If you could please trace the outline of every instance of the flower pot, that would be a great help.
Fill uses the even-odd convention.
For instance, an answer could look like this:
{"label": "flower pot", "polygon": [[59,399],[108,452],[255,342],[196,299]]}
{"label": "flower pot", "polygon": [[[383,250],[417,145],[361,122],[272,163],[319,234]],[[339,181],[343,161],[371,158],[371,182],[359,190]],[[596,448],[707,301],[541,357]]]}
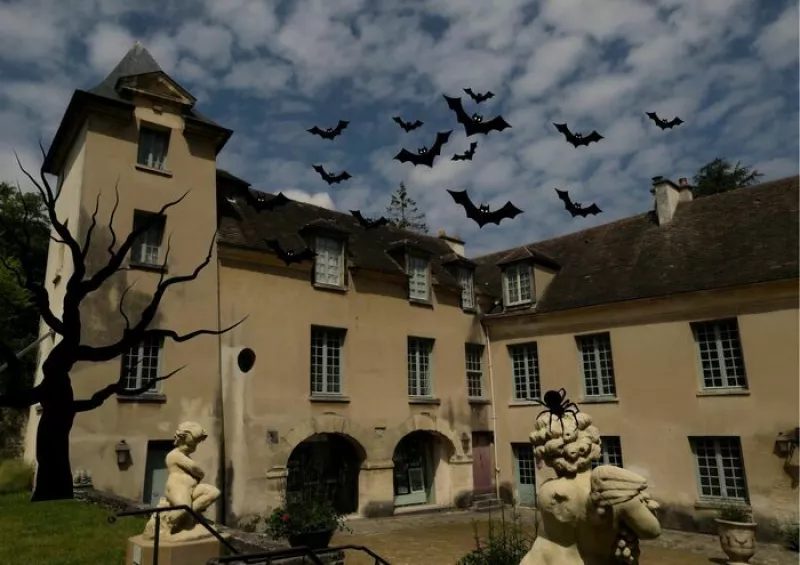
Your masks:
{"label": "flower pot", "polygon": [[750,558],[755,554],[755,533],[757,526],[755,523],[742,523],[715,518],[718,528],[718,535],[721,547],[729,559],[728,565],[748,565]]}
{"label": "flower pot", "polygon": [[322,549],[327,548],[333,536],[334,532],[332,529],[325,529],[316,531],[306,532],[291,534],[288,536],[288,540],[291,547],[305,546],[313,550]]}

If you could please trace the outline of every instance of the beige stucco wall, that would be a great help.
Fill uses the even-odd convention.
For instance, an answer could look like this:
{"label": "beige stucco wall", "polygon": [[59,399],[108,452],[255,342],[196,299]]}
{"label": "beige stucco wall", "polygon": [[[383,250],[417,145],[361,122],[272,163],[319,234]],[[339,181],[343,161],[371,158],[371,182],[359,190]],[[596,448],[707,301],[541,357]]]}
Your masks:
{"label": "beige stucco wall", "polygon": [[[765,525],[768,520],[797,521],[797,488],[783,467],[783,459],[772,454],[776,434],[798,426],[798,302],[796,281],[737,290],[714,292],[539,317],[539,321],[518,319],[492,323],[490,331],[498,418],[496,434],[501,483],[514,490],[511,442],[527,443],[535,417],[543,407],[513,403],[512,372],[507,346],[514,343],[537,341],[542,391],[565,387],[571,400],[582,403],[582,372],[575,334],[610,331],[618,403],[582,404],[580,409],[592,415],[602,435],[621,436],[623,464],[648,479],[653,495],[664,505],[665,513],[693,515],[699,496],[688,436],[740,436],[749,493],[753,510]],[[699,393],[701,379],[696,348],[689,322],[737,316],[749,386],[747,395],[705,396]],[[537,473],[537,484],[552,476],[547,468]],[[710,513],[698,507],[697,517]]]}

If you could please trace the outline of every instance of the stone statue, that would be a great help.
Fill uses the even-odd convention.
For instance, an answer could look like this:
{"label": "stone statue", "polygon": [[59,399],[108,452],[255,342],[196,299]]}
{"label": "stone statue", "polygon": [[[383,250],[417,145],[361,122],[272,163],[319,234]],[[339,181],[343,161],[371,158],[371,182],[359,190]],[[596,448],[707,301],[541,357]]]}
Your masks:
{"label": "stone statue", "polygon": [[[168,474],[165,489],[165,496],[160,499],[157,507],[184,505],[191,507],[196,513],[201,514],[221,496],[220,491],[214,486],[200,482],[204,477],[204,472],[190,456],[199,444],[207,438],[207,433],[198,423],[189,421],[180,424],[174,436],[175,449],[169,452],[165,458]],[[200,539],[212,535],[186,510],[174,510],[160,513],[160,540],[169,541],[184,541]],[[155,532],[155,513],[148,522],[142,535],[146,539],[153,539]]]}
{"label": "stone statue", "polygon": [[519,565],[638,565],[639,539],[654,539],[660,535],[661,527],[654,513],[658,506],[646,491],[646,480],[635,473],[615,466],[605,465],[592,469],[592,462],[600,458],[600,436],[589,415],[579,412],[555,419],[548,411],[537,419],[534,430],[530,436],[538,466],[542,462],[555,471],[557,477],[544,482],[538,494],[537,504],[541,514],[541,521],[537,538]]}

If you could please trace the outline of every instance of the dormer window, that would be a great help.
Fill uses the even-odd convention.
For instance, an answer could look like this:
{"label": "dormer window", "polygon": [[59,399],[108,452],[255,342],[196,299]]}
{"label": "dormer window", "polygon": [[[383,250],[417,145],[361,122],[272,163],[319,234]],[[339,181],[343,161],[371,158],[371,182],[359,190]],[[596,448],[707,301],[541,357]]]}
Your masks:
{"label": "dormer window", "polygon": [[139,133],[137,164],[153,169],[166,170],[166,161],[169,143],[170,135],[168,130],[158,129],[141,125]]}
{"label": "dormer window", "polygon": [[340,239],[332,237],[320,236],[315,236],[315,250],[317,254],[315,259],[314,276],[314,280],[315,284],[340,288],[344,288],[344,242]]}
{"label": "dormer window", "polygon": [[505,302],[506,306],[516,306],[530,303],[532,301],[533,289],[531,271],[530,265],[526,263],[518,263],[507,266],[504,270],[504,277],[503,275]]}
{"label": "dormer window", "polygon": [[413,300],[426,301],[430,301],[430,288],[429,263],[427,259],[413,255],[408,255],[407,260],[407,270],[409,278],[409,299]]}
{"label": "dormer window", "polygon": [[472,270],[461,266],[458,270],[458,280],[462,288],[461,303],[462,309],[469,310],[476,308],[475,307],[473,272]]}

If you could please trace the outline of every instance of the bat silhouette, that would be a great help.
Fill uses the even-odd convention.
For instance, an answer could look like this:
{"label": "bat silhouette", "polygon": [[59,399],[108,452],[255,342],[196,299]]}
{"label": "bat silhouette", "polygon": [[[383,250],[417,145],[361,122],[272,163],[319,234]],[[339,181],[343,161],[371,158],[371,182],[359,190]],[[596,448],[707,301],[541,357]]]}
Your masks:
{"label": "bat silhouette", "polygon": [[281,192],[269,199],[266,199],[264,194],[259,194],[258,196],[254,196],[250,191],[246,191],[246,202],[258,212],[265,210],[270,211],[286,204],[291,201]]}
{"label": "bat silhouette", "polygon": [[472,142],[468,150],[462,154],[456,154],[450,159],[453,161],[472,160],[477,146],[478,146],[478,142]]}
{"label": "bat silhouette", "polygon": [[411,162],[416,166],[421,164],[432,168],[435,157],[440,155],[442,147],[448,140],[453,130],[445,132],[438,132],[435,140],[430,149],[423,147],[419,149],[417,155],[405,149],[401,149],[399,153],[393,158],[401,162]]}
{"label": "bat silhouette", "polygon": [[287,266],[293,263],[300,263],[304,261],[311,260],[317,255],[315,251],[307,247],[299,252],[292,250],[285,250],[276,239],[269,240],[265,239],[265,242]]}
{"label": "bat silhouette", "polygon": [[376,220],[366,219],[359,210],[350,210],[351,215],[357,219],[360,225],[366,229],[381,227],[389,224],[389,220],[383,216]]}
{"label": "bat silhouette", "polygon": [[450,97],[443,95],[447,102],[448,107],[455,112],[458,123],[464,125],[466,136],[470,137],[476,134],[487,134],[491,131],[502,131],[507,128],[511,127],[501,115],[487,121],[483,121],[483,116],[476,113],[471,116],[467,114],[463,107],[462,102],[460,97]]}
{"label": "bat silhouette", "polygon": [[495,96],[493,92],[489,91],[483,94],[475,94],[471,88],[464,88],[464,92],[470,96],[476,103],[480,103],[491,98]]}
{"label": "bat silhouette", "polygon": [[424,122],[417,120],[413,122],[404,122],[398,115],[392,118],[405,132],[409,132],[414,130],[422,126]]}
{"label": "bat silhouette", "polygon": [[511,219],[524,212],[515,206],[509,201],[503,206],[495,211],[491,211],[489,206],[482,204],[477,207],[469,197],[466,190],[462,191],[454,191],[447,189],[454,201],[463,207],[466,213],[466,217],[475,221],[480,228],[489,223],[500,224],[501,220],[506,219]]}
{"label": "bat silhouette", "polygon": [[307,130],[310,134],[316,135],[325,139],[332,140],[340,135],[343,131],[349,125],[349,121],[340,120],[335,128],[328,128],[324,130],[316,126],[313,127]]}
{"label": "bat silhouette", "polygon": [[575,147],[583,146],[587,146],[592,142],[597,142],[604,137],[594,130],[589,134],[585,136],[579,133],[573,134],[569,129],[566,123],[559,124],[553,123],[557,130],[565,136],[567,141]]}
{"label": "bat silhouette", "polygon": [[676,117],[671,120],[667,120],[659,118],[656,112],[646,112],[646,115],[659,127],[663,130],[667,129],[671,129],[685,122],[679,117]]}
{"label": "bat silhouette", "polygon": [[566,210],[570,212],[573,218],[579,215],[583,217],[590,215],[595,215],[602,212],[602,210],[595,203],[585,208],[578,202],[573,202],[569,196],[568,191],[563,191],[556,189],[555,190],[559,198],[564,202]]}
{"label": "bat silhouette", "polygon": [[347,171],[343,171],[343,172],[337,175],[332,174],[327,172],[322,165],[313,165],[314,170],[320,174],[321,178],[325,181],[330,185],[335,183],[339,183],[353,177]]}

